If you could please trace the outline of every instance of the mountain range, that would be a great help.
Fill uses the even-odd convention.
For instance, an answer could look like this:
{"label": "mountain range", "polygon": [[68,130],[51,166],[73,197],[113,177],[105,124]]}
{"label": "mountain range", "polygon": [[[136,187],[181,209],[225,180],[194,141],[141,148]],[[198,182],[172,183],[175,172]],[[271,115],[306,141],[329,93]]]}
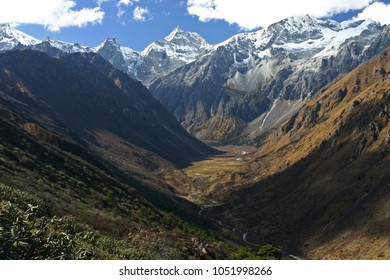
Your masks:
{"label": "mountain range", "polygon": [[203,53],[211,47],[199,34],[192,32],[186,32],[178,26],[165,38],[159,41],[154,42],[142,51],[138,52],[127,47],[122,46],[117,38],[108,38],[103,43],[96,47],[82,46],[76,43],[70,43],[61,41],[48,37],[41,41],[10,27],[7,23],[0,28],[0,52],[24,47],[47,52],[54,54],[59,51],[63,53],[89,53],[91,52],[99,54],[118,69],[128,74],[132,77],[143,82],[147,82],[168,73],[177,68],[183,65],[194,61]]}
{"label": "mountain range", "polygon": [[389,29],[369,20],[338,23],[330,20],[319,20],[309,16],[286,19],[257,32],[237,35],[223,43],[215,46],[211,51],[197,60],[153,81],[149,87],[154,96],[173,113],[186,129],[199,138],[214,140],[231,140],[238,137],[249,139],[256,139],[269,128],[276,126],[299,110],[305,99],[310,99],[313,95],[342,74],[347,73],[382,50],[388,45],[380,43],[388,39]]}
{"label": "mountain range", "polygon": [[110,38],[97,47],[85,47],[48,38],[41,42],[6,25],[1,29],[2,37],[0,51],[28,46],[33,49],[49,52],[54,55],[59,51],[64,53],[91,52],[99,54],[117,68],[144,83],[158,100],[172,113],[185,129],[198,138],[206,140],[230,141],[253,140],[260,137],[267,129],[276,126],[293,114],[301,107],[305,100],[334,80],[385,49],[389,40],[389,28],[369,20],[351,20],[339,23],[331,20],[322,20],[307,16],[288,18],[256,32],[239,34],[217,45],[210,45],[197,33],[184,31],[178,26],[165,38],[153,43],[140,52],[121,46],[118,39]]}
{"label": "mountain range", "polygon": [[[97,47],[83,46],[50,38],[38,40],[7,25],[0,26],[0,139],[1,183],[23,192],[34,193],[54,206],[51,211],[57,215],[72,215],[81,223],[83,232],[88,226],[103,233],[99,238],[118,238],[121,242],[130,236],[131,248],[142,251],[141,258],[262,258],[256,250],[263,244],[274,244],[285,256],[287,251],[308,258],[320,259],[325,258],[350,259],[357,258],[390,259],[388,206],[389,158],[389,62],[390,28],[369,20],[337,22],[306,16],[288,18],[259,31],[239,34],[217,45],[209,45],[199,34],[176,28],[165,38],[155,42],[140,52],[121,46],[118,39],[109,38]],[[8,187],[0,185],[0,190],[8,199],[0,202],[3,208],[16,197],[23,198],[25,193],[12,194]],[[209,147],[204,142],[240,146]],[[237,243],[249,245],[249,249],[242,249]],[[140,236],[152,234],[151,240]],[[104,257],[101,253],[94,251],[97,257]],[[23,202],[18,209],[27,209]],[[149,242],[155,247],[143,246]]]}

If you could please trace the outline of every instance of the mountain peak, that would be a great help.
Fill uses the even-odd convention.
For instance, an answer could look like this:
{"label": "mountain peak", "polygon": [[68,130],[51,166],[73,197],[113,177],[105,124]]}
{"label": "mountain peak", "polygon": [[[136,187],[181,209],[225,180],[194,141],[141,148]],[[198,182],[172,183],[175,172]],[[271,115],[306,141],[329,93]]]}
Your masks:
{"label": "mountain peak", "polygon": [[0,24],[0,39],[4,38],[5,37],[11,38],[16,32],[20,32],[13,28],[12,28],[10,24]]}
{"label": "mountain peak", "polygon": [[100,45],[94,48],[97,52],[102,49],[104,48],[115,49],[121,49],[121,45],[118,39],[116,38],[107,38],[107,39],[103,41]]}
{"label": "mountain peak", "polygon": [[195,51],[198,53],[200,49],[206,49],[209,45],[198,33],[194,32],[188,32],[183,30],[180,26],[176,26],[174,30],[167,36],[164,39],[154,42],[144,49],[143,54],[149,54],[151,51],[162,50],[173,55],[178,51],[183,55],[187,52]]}
{"label": "mountain peak", "polygon": [[165,38],[166,42],[167,40],[168,42],[173,40],[178,34],[186,32],[180,27],[182,26],[177,25],[179,26],[176,26],[174,30]]}
{"label": "mountain peak", "polygon": [[310,22],[314,21],[314,22],[318,20],[317,18],[313,17],[308,14],[304,14],[306,15],[296,16],[292,16],[287,19],[290,21],[297,21],[299,22],[304,21],[308,22],[308,21]]}
{"label": "mountain peak", "polygon": [[46,42],[60,42],[60,41],[51,37],[48,36],[44,38],[43,41]]}
{"label": "mountain peak", "polygon": [[3,31],[8,30],[6,29],[11,29],[11,28],[10,24],[6,23],[7,24],[0,24],[0,30]]}
{"label": "mountain peak", "polygon": [[0,51],[10,50],[14,48],[18,45],[30,46],[33,45],[40,43],[41,42],[37,39],[33,37],[15,29],[9,24],[1,24],[0,27]]}
{"label": "mountain peak", "polygon": [[275,25],[281,25],[289,30],[292,29],[307,29],[318,28],[321,24],[322,20],[320,20],[309,15],[305,15],[301,16],[293,16],[282,20],[274,24]]}
{"label": "mountain peak", "polygon": [[104,44],[108,44],[115,45],[120,47],[121,45],[118,38],[107,38],[104,42]]}
{"label": "mountain peak", "polygon": [[177,25],[173,31],[180,32],[184,32],[184,29],[179,25]]}

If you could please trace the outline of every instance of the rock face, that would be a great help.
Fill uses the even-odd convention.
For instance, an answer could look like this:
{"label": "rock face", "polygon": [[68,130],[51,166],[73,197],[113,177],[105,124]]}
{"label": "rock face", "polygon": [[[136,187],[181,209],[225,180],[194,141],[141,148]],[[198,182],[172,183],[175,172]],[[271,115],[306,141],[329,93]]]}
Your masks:
{"label": "rock face", "polygon": [[118,39],[110,38],[105,40],[102,44],[94,50],[118,69],[130,75],[131,77],[136,78],[136,69],[138,62],[140,59],[140,54],[130,48],[122,47]]}
{"label": "rock face", "polygon": [[[213,126],[215,134],[207,129],[216,119],[233,119],[250,125],[244,132],[254,138],[283,119],[295,113],[299,108],[299,101],[310,98],[318,91],[341,74],[348,72],[385,48],[389,39],[388,27],[384,28],[377,23],[370,21],[351,21],[339,23],[329,20],[319,20],[309,16],[289,18],[274,24],[265,30],[252,33],[240,34],[218,45],[194,62],[185,65],[162,77],[155,80],[149,87],[154,96],[173,113],[186,129],[202,139],[206,135],[214,140],[221,140],[241,134],[244,130],[236,131],[235,135],[228,131],[224,132],[225,123],[219,129]],[[285,106],[291,102],[295,106]]]}

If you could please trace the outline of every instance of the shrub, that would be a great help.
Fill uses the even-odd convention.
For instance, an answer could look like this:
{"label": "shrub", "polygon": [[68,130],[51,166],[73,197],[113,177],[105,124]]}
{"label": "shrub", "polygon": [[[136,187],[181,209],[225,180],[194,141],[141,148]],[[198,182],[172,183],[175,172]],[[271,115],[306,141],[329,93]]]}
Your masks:
{"label": "shrub", "polygon": [[276,248],[271,245],[264,245],[258,250],[257,254],[261,257],[268,260],[275,260],[280,259],[282,255],[280,251]]}

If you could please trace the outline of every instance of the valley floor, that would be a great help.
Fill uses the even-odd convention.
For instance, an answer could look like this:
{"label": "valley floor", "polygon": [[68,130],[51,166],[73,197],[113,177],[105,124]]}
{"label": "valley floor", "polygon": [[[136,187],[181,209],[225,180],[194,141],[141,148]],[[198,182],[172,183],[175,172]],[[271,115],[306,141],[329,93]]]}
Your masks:
{"label": "valley floor", "polygon": [[192,192],[185,198],[198,204],[206,204],[219,203],[221,193],[226,192],[226,188],[231,188],[227,182],[231,182],[234,178],[233,177],[241,168],[245,167],[252,158],[252,156],[256,150],[256,148],[251,146],[234,146],[230,145],[226,146],[212,146],[221,152],[221,154],[207,158],[206,160],[195,162],[190,166],[182,170],[192,181],[194,186]]}
{"label": "valley floor", "polygon": [[[223,221],[213,214],[213,211],[218,209],[225,205],[223,194],[234,191],[234,187],[231,186],[234,181],[232,177],[246,167],[253,158],[256,148],[252,146],[236,146],[230,145],[222,146],[218,146],[213,143],[208,143],[213,145],[212,147],[221,152],[222,154],[210,157],[203,161],[195,162],[190,166],[183,170],[187,176],[191,178],[196,189],[185,198],[199,205],[198,215],[203,216],[207,216],[215,225],[218,229],[218,236],[229,239],[251,248],[257,249],[262,247],[265,244],[256,244],[250,231],[240,228],[232,223],[234,221]],[[279,248],[283,254],[282,259],[289,260],[302,259],[294,255]]]}

